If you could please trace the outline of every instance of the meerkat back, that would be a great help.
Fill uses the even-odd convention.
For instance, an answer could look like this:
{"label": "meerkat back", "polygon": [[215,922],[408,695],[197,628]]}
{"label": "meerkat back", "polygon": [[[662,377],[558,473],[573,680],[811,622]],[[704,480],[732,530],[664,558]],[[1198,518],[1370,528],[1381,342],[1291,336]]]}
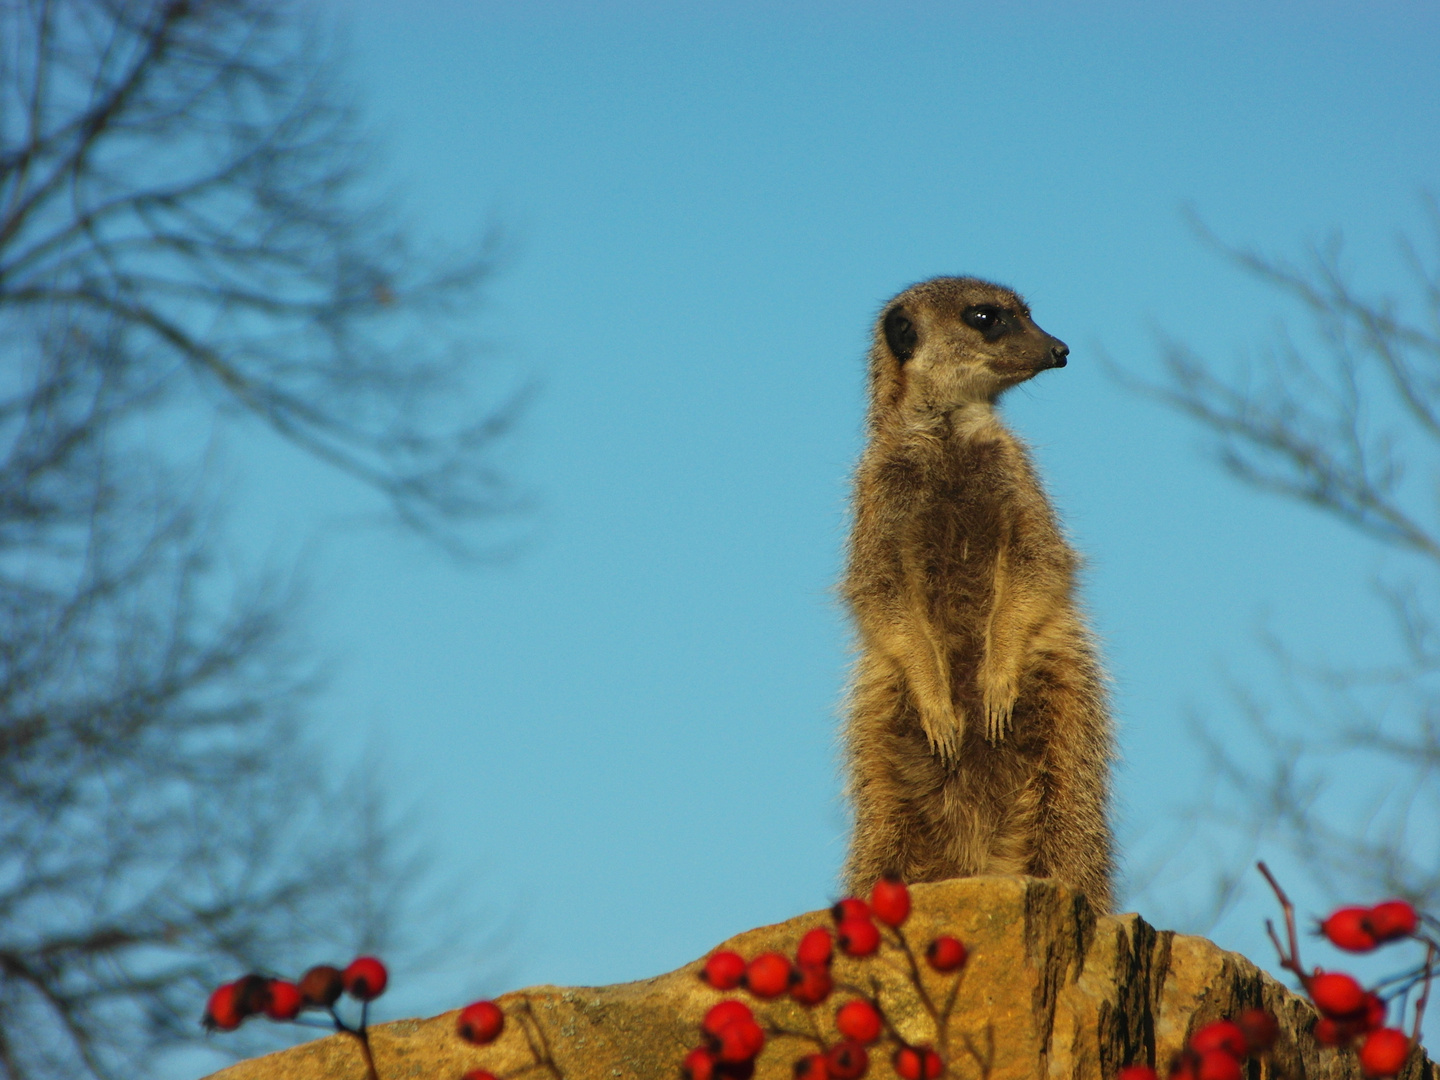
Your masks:
{"label": "meerkat back", "polygon": [[845,594],[854,620],[857,648],[844,739],[854,826],[845,875],[849,889],[862,895],[881,874],[916,882],[979,874],[1016,873],[1055,877],[1085,893],[1099,910],[1111,910],[1113,870],[1108,815],[1108,774],[1112,753],[1103,674],[1076,596],[1077,557],[1066,542],[1025,447],[1001,422],[995,406],[1002,392],[1048,369],[1066,366],[1068,348],[1036,325],[1025,302],[1013,291],[973,278],[939,278],[908,288],[883,308],[870,354],[867,442],[856,473]]}

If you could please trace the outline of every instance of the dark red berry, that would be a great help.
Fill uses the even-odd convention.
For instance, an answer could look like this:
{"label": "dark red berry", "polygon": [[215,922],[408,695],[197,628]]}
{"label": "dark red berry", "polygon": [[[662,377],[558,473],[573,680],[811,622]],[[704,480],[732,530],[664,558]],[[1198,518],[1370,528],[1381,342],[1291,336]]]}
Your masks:
{"label": "dark red berry", "polygon": [[713,1054],[707,1048],[701,1047],[691,1051],[683,1061],[681,1067],[683,1076],[688,1080],[712,1080],[715,1074],[717,1062]]}
{"label": "dark red berry", "polygon": [[1236,1022],[1245,1036],[1248,1053],[1262,1053],[1272,1048],[1278,1036],[1279,1026],[1275,1017],[1265,1009],[1253,1008],[1244,1011],[1237,1017]]}
{"label": "dark red berry", "polygon": [[270,979],[256,974],[247,974],[234,983],[235,1006],[242,1018],[259,1015],[265,1012],[269,1002]]}
{"label": "dark red berry", "polygon": [[305,972],[298,985],[306,1007],[328,1008],[336,1002],[344,990],[343,974],[337,968],[326,965],[318,965]]}
{"label": "dark red berry", "polygon": [[844,1041],[830,1048],[827,1054],[827,1063],[828,1075],[836,1080],[855,1080],[864,1075],[868,1067],[868,1053],[863,1045],[854,1041]]}
{"label": "dark red berry", "polygon": [[491,1043],[502,1033],[505,1023],[505,1014],[495,1002],[488,1000],[473,1002],[460,1011],[457,1022],[457,1031],[460,1037],[467,1042],[477,1045],[485,1045]]}
{"label": "dark red berry", "polygon": [[1376,947],[1377,941],[1370,925],[1370,909],[1362,907],[1345,907],[1337,910],[1320,924],[1321,933],[1338,948],[1357,953],[1369,951]]}
{"label": "dark red berry", "polygon": [[388,973],[383,963],[375,957],[363,956],[352,961],[342,974],[344,989],[353,997],[361,1001],[371,1001],[382,995],[388,982]]}
{"label": "dark red berry", "polygon": [[793,1074],[796,1080],[829,1080],[828,1057],[822,1053],[814,1053],[801,1058],[794,1063]]}
{"label": "dark red berry", "polygon": [[1368,1077],[1388,1077],[1396,1075],[1403,1067],[1410,1054],[1411,1046],[1409,1039],[1403,1032],[1392,1028],[1382,1028],[1368,1034],[1359,1051],[1359,1058],[1362,1069]]}
{"label": "dark red berry", "polygon": [[800,1004],[807,1006],[814,1006],[823,1002],[833,990],[833,981],[829,967],[822,965],[799,968],[799,977],[790,990],[791,997]]}
{"label": "dark red berry", "polygon": [[1243,1032],[1237,1024],[1228,1020],[1218,1020],[1203,1026],[1192,1035],[1188,1047],[1197,1054],[1203,1054],[1212,1050],[1223,1050],[1238,1059],[1246,1056],[1248,1051],[1247,1041]]}
{"label": "dark red berry", "polygon": [[1369,926],[1377,941],[1383,943],[1414,934],[1418,926],[1418,917],[1412,905],[1402,900],[1390,900],[1374,906],[1369,912]]}
{"label": "dark red berry", "polygon": [[850,956],[861,957],[873,954],[881,943],[878,929],[871,920],[847,919],[837,926],[837,938],[841,950]]}
{"label": "dark red berry", "polygon": [[958,969],[965,964],[967,957],[967,950],[962,942],[952,936],[940,936],[933,940],[926,948],[926,959],[932,968],[940,972],[950,972]]}
{"label": "dark red berry", "polygon": [[943,1075],[945,1068],[944,1060],[936,1050],[926,1046],[922,1051],[922,1080],[936,1080]]}
{"label": "dark red berry", "polygon": [[923,1058],[921,1049],[906,1046],[902,1046],[894,1055],[892,1062],[896,1074],[903,1080],[921,1080],[923,1072]]}
{"label": "dark red berry", "polygon": [[1242,1072],[1239,1059],[1224,1049],[1214,1049],[1199,1054],[1199,1060],[1196,1072],[1197,1080],[1241,1080]]}
{"label": "dark red berry", "polygon": [[879,878],[873,887],[870,902],[871,912],[874,918],[893,927],[897,927],[905,921],[910,911],[911,901],[908,889],[904,882],[897,877],[887,877]]}
{"label": "dark red berry", "polygon": [[718,1049],[716,1055],[720,1062],[737,1063],[753,1060],[763,1048],[765,1040],[764,1032],[755,1020],[740,1018],[727,1023],[717,1034]]}
{"label": "dark red berry", "polygon": [[840,900],[831,909],[831,914],[834,921],[838,924],[853,919],[870,920],[870,909],[864,900],[852,897]]}
{"label": "dark red berry", "polygon": [[1332,1019],[1322,1016],[1317,1022],[1313,1030],[1314,1039],[1322,1046],[1334,1048],[1348,1045],[1352,1037],[1347,1029]]}
{"label": "dark red berry", "polygon": [[750,992],[763,999],[775,998],[783,994],[790,988],[793,969],[789,960],[778,952],[766,952],[751,960],[745,972],[744,984]]}
{"label": "dark red berry", "polygon": [[726,991],[734,989],[740,985],[746,969],[746,962],[738,953],[726,950],[714,953],[707,960],[700,974],[701,979],[717,990]]}
{"label": "dark red berry", "polygon": [[736,1020],[754,1020],[753,1012],[744,1002],[737,999],[728,999],[718,1003],[708,1011],[702,1022],[702,1029],[707,1035],[716,1036],[723,1027]]}
{"label": "dark red berry", "polygon": [[807,932],[802,938],[797,949],[796,960],[800,966],[817,966],[829,964],[832,958],[833,939],[829,930],[823,927],[817,927]]}
{"label": "dark red berry", "polygon": [[836,1015],[836,1026],[839,1032],[848,1039],[867,1045],[878,1039],[883,1029],[882,1017],[872,1003],[862,998],[847,1002],[838,1009]]}
{"label": "dark red berry", "polygon": [[1151,1066],[1140,1064],[1135,1064],[1119,1069],[1115,1080],[1158,1080],[1156,1072]]}
{"label": "dark red berry", "polygon": [[237,1007],[235,988],[235,983],[226,983],[215,989],[210,996],[201,1023],[209,1030],[231,1031],[239,1027],[245,1018]]}
{"label": "dark red berry", "polygon": [[1326,1016],[1336,1019],[1344,1019],[1362,1010],[1366,1004],[1366,994],[1360,984],[1350,975],[1337,972],[1321,972],[1311,978],[1309,989],[1311,998],[1318,1010]]}
{"label": "dark red berry", "polygon": [[286,980],[271,980],[269,986],[268,1003],[264,1011],[270,1019],[280,1021],[294,1020],[303,1007],[303,999],[298,986]]}

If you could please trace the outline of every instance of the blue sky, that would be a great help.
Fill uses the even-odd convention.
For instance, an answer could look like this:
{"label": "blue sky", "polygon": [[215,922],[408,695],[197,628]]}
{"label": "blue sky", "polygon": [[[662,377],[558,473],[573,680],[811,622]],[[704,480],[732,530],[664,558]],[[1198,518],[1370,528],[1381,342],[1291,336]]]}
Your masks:
{"label": "blue sky", "polygon": [[[1029,443],[1087,569],[1084,594],[1111,668],[1123,764],[1115,776],[1117,827],[1134,885],[1128,902],[1157,924],[1187,927],[1214,868],[1241,856],[1185,812],[1205,784],[1188,714],[1225,740],[1243,740],[1224,678],[1274,692],[1254,634],[1267,625],[1299,647],[1378,655],[1385,630],[1366,589],[1384,563],[1368,545],[1315,514],[1240,489],[1205,459],[1200,434],[1106,377],[1102,356],[1139,374],[1156,370],[1160,332],[1223,361],[1264,347],[1290,311],[1199,241],[1187,209],[1227,240],[1290,256],[1342,228],[1355,279],[1377,292],[1401,287],[1394,238],[1424,221],[1420,191],[1440,187],[1440,11],[1425,3],[1108,4],[516,4],[348,0],[321,8],[345,44],[345,72],[380,154],[380,174],[421,233],[443,248],[501,226],[508,257],[471,321],[497,388],[531,382],[537,391],[502,461],[536,503],[519,554],[493,567],[457,567],[417,540],[354,523],[376,504],[346,481],[238,428],[226,444],[238,495],[232,526],[254,550],[301,560],[310,581],[310,635],[334,674],[315,729],[338,770],[369,752],[450,886],[447,907],[504,930],[504,948],[466,950],[396,985],[387,1015],[440,1011],[470,994],[536,983],[603,984],[669,971],[733,933],[828,903],[846,840],[834,738],[847,661],[847,627],[836,599],[849,473],[860,445],[863,356],[874,312],[904,285],[937,274],[970,272],[1025,292],[1041,326],[1070,344],[1072,363],[1011,394],[1004,412]],[[1264,961],[1263,896],[1255,889],[1213,935]],[[1147,870],[1167,851],[1176,859],[1152,884]]]}

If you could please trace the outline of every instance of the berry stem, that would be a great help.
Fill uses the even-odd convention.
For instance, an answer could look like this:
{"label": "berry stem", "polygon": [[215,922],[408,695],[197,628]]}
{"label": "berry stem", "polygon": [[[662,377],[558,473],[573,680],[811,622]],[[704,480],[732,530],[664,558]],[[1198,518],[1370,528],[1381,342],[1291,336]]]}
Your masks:
{"label": "berry stem", "polygon": [[1300,981],[1302,988],[1309,994],[1311,977],[1300,964],[1299,955],[1298,936],[1296,927],[1294,906],[1263,860],[1256,865],[1270,885],[1280,903],[1285,917],[1289,950],[1288,954],[1280,942],[1271,921],[1266,919],[1266,930],[1279,956],[1281,967],[1294,973]]}
{"label": "berry stem", "polygon": [[1421,1036],[1421,1023],[1428,1002],[1437,954],[1436,942],[1427,939],[1427,950],[1425,962],[1422,989],[1416,1005],[1411,1037],[1412,1044],[1419,1044]]}
{"label": "berry stem", "polygon": [[916,989],[921,1001],[935,1024],[938,1038],[943,1039],[942,1018],[924,983],[915,955],[905,935],[902,927],[896,926],[893,930],[907,962],[911,980]]}

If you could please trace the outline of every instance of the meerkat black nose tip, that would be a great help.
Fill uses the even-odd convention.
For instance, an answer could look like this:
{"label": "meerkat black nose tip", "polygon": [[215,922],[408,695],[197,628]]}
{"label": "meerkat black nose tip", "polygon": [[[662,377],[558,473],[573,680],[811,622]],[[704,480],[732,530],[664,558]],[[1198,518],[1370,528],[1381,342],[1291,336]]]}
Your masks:
{"label": "meerkat black nose tip", "polygon": [[1063,367],[1067,365],[1069,349],[1064,343],[1058,343],[1052,347],[1051,352],[1054,367]]}

